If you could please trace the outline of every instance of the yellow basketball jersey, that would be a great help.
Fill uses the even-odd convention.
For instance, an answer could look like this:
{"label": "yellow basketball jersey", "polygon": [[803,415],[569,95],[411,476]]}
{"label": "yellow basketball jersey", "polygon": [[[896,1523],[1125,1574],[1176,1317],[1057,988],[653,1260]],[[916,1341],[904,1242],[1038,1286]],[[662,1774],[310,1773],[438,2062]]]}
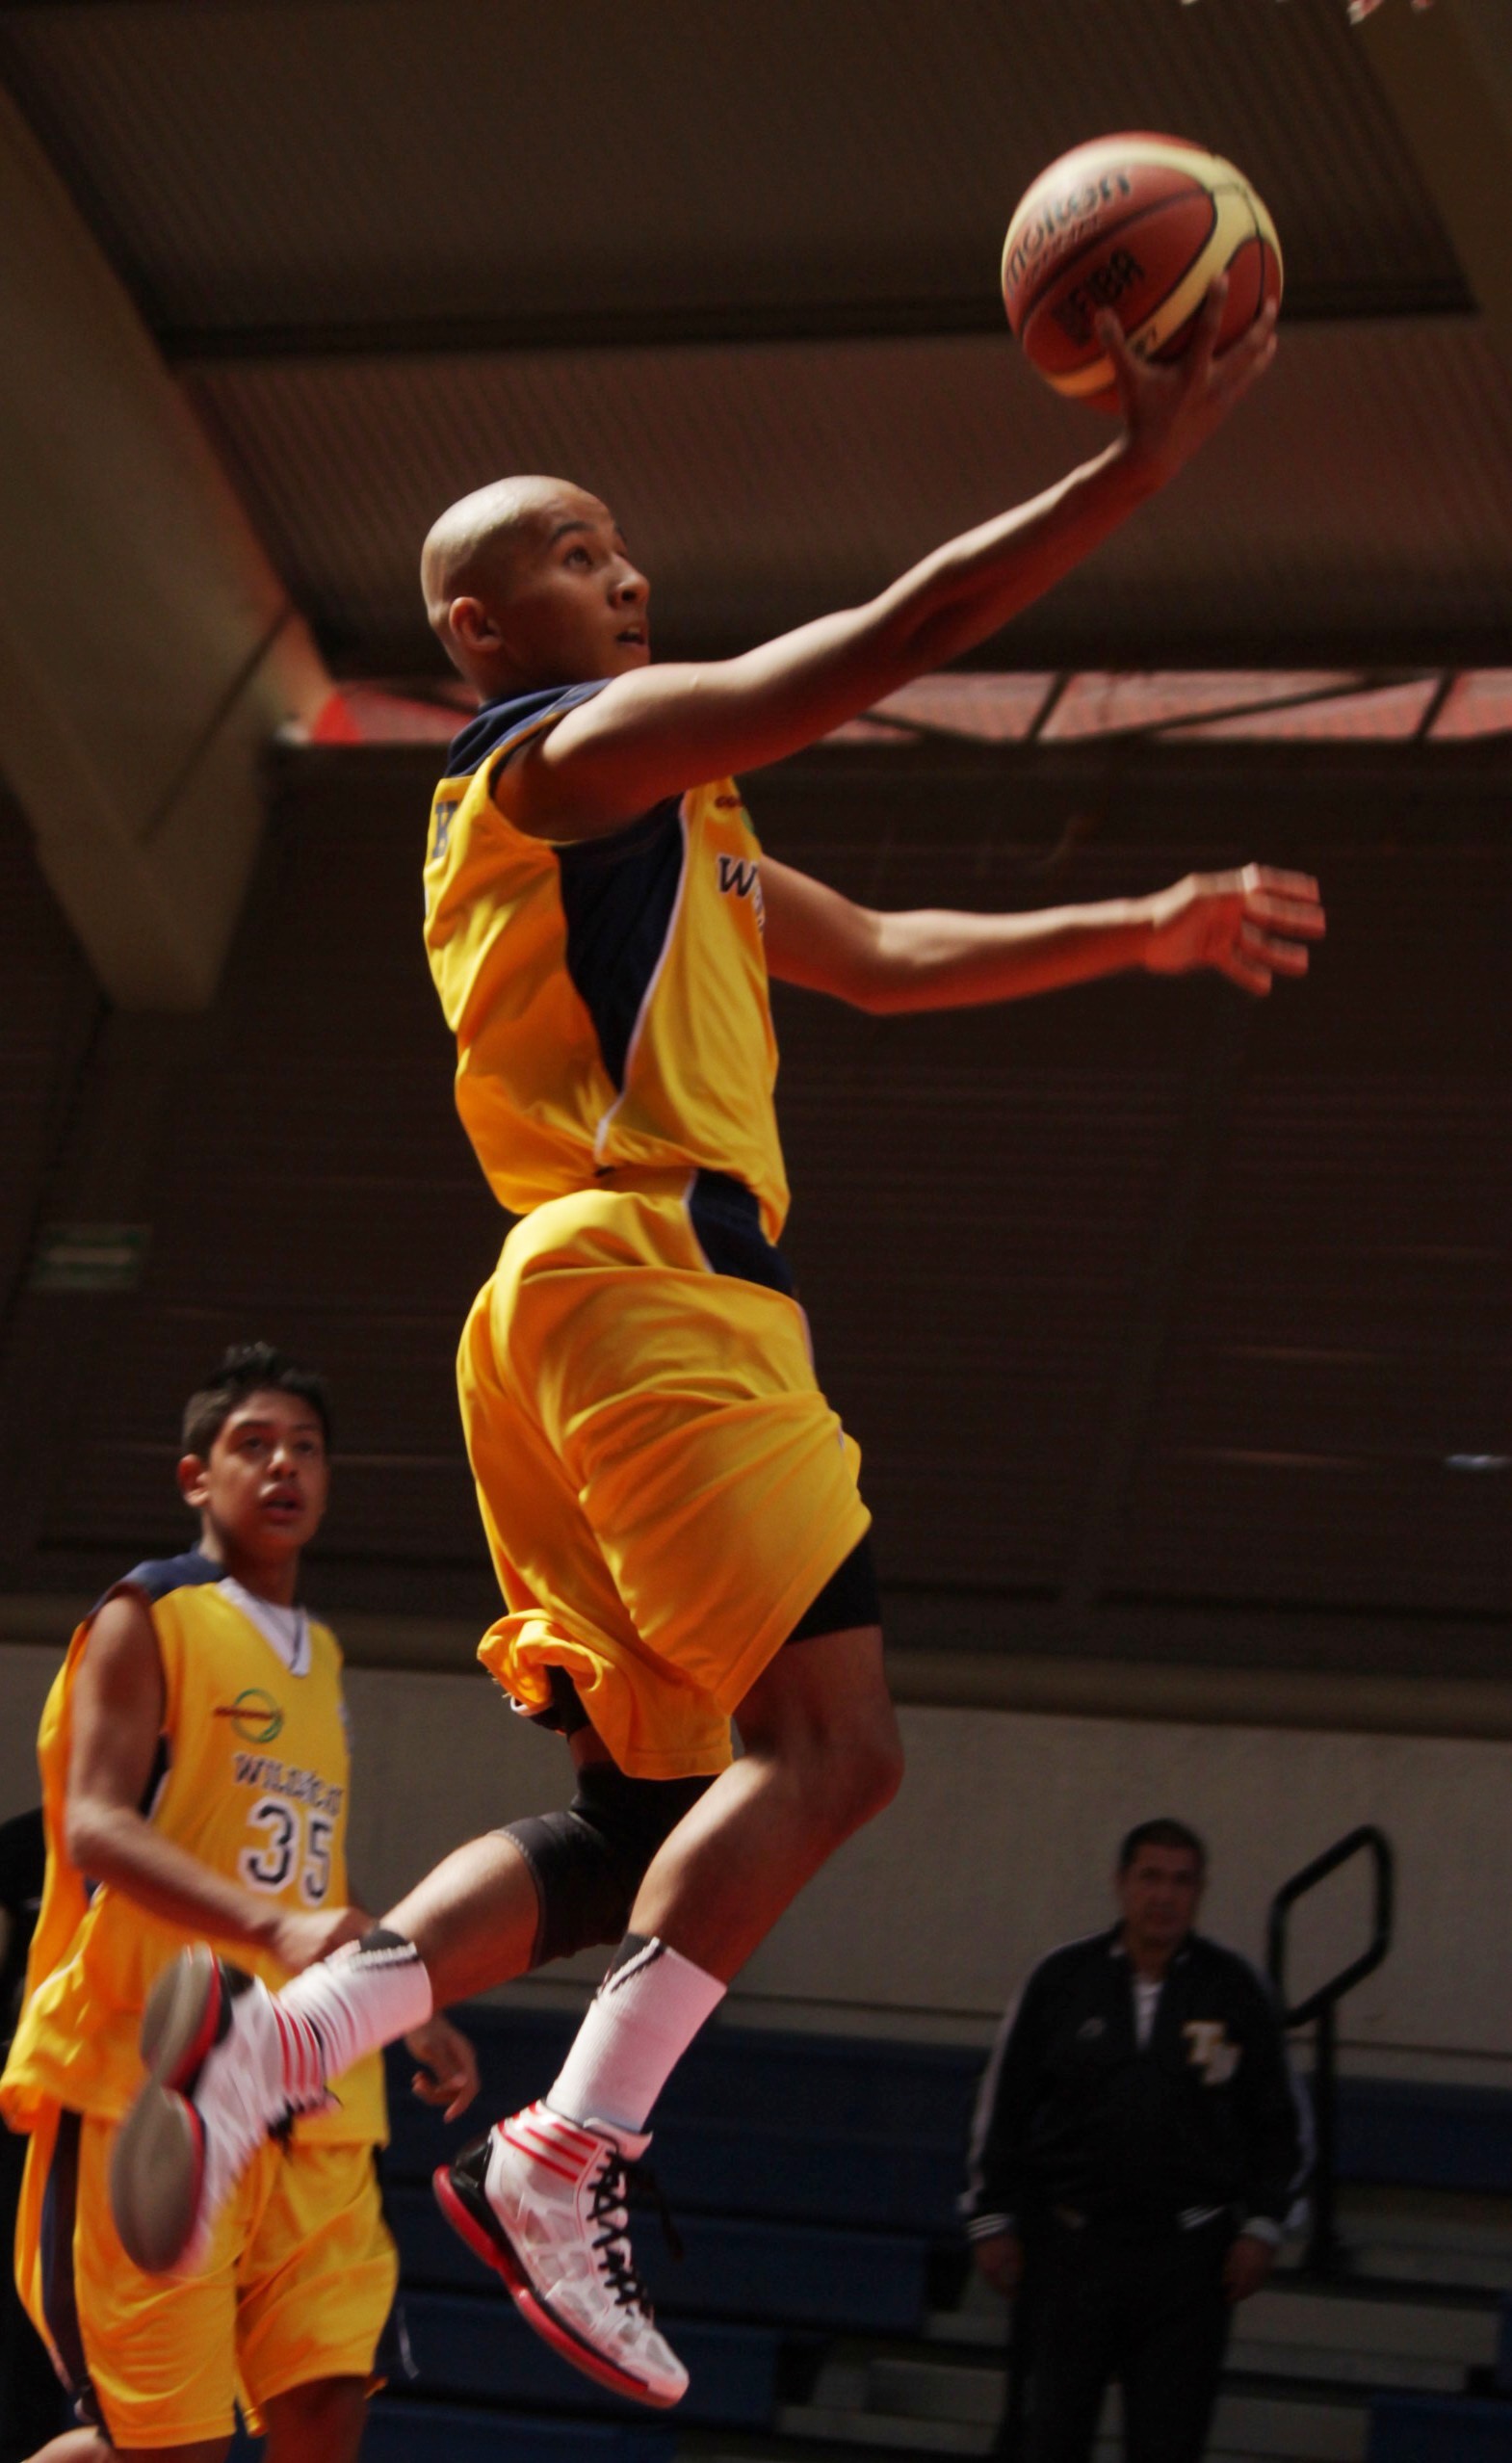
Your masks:
{"label": "yellow basketball jersey", "polygon": [[500,761],[602,686],[591,683],[493,702],[455,740],[433,801],[425,876],[427,953],[446,1016],[457,1038],[456,1103],[486,1177],[506,1209],[522,1215],[617,1167],[701,1169],[724,1174],[755,1193],[767,1241],[778,1238],[789,1196],[772,1101],[776,1063],[762,931],[759,846],[733,781],[697,786],[606,838],[553,846],[521,833],[499,811],[490,790]]}
{"label": "yellow basketball jersey", "polygon": [[[329,1631],[309,1619],[296,1628],[288,1662],[214,1563],[196,1554],[138,1568],[125,1582],[149,1608],[163,1668],[166,1700],[158,1776],[146,1813],[155,1827],[203,1863],[294,1913],[345,1904],[350,1753],[342,1701],[339,1648]],[[26,2002],[0,2086],[0,2109],[13,2127],[27,2129],[47,2105],[118,2119],[143,2082],[137,2028],[155,1976],[196,1936],[140,1907],[110,1883],[93,1886],[68,1857],[65,1827],[73,1690],[92,1619],[76,1631],[44,1709],[38,1743],[48,1847],[45,1890],[28,1966]],[[333,2083],[337,2108],[298,2121],[299,2136],[327,2142],[381,2142],[386,2136],[382,2065],[374,2054]],[[287,1976],[270,1955],[235,1943],[216,1943],[225,1955],[276,1989]]]}

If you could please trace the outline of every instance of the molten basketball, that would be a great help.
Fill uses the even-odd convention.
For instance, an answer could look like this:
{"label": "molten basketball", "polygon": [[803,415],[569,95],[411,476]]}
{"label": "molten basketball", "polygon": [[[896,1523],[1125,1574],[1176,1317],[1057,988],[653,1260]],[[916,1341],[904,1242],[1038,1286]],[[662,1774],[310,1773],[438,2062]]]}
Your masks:
{"label": "molten basketball", "polygon": [[1211,283],[1226,271],[1230,287],[1217,347],[1220,353],[1239,338],[1268,301],[1282,296],[1282,258],[1272,219],[1252,187],[1232,164],[1184,140],[1135,131],[1092,141],[1060,157],[1034,181],[1013,215],[1003,251],[1002,281],[1009,324],[1034,366],[1061,393],[1103,409],[1118,408],[1111,365],[1096,337],[1095,318],[1110,309],[1140,356],[1163,360],[1180,354]]}

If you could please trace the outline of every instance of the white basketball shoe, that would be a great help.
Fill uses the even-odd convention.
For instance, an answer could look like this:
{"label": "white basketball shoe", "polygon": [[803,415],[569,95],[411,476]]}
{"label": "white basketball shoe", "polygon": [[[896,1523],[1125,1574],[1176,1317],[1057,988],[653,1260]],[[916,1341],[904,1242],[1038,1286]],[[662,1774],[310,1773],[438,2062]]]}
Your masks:
{"label": "white basketball shoe", "polygon": [[628,2197],[649,2139],[593,2120],[580,2127],[538,2102],[497,2126],[433,2175],[434,2192],[444,2214],[476,2255],[501,2274],[524,2318],[560,2355],[599,2383],[650,2406],[668,2407],[683,2397],[689,2373],[656,2328],[651,2301],[635,2268],[629,2241]]}
{"label": "white basketball shoe", "polygon": [[265,1985],[199,1945],[186,1952],[157,1978],[145,2004],[139,2043],[149,2076],[121,2123],[112,2154],[109,2190],[117,2230],[128,2255],[143,2271],[188,2275],[202,2267],[218,2217],[256,2150],[297,2111],[322,2109],[330,2099],[311,2063],[296,2083],[289,2075],[289,2034]]}

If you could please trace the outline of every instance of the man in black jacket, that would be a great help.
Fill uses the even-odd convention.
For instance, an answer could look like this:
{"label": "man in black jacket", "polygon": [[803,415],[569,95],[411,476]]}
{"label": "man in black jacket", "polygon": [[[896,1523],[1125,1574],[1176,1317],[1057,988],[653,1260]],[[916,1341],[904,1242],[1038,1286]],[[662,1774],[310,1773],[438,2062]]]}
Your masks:
{"label": "man in black jacket", "polygon": [[1139,1824],[1122,1844],[1115,1881],[1122,1918],[1113,1930],[1060,1947],[1035,1968],[1003,2028],[979,2095],[963,2212],[978,2266],[999,2291],[1017,2297],[1015,2376],[1027,2417],[1011,2402],[998,2451],[1037,2463],[1086,2463],[1108,2381],[1121,2382],[1128,2463],[1201,2463],[1234,2307],[1264,2283],[1306,2169],[1302,2114],[1287,2062],[1281,2022],[1265,1984],[1244,1959],[1192,1931],[1207,1872],[1203,1842],[1182,1822],[1160,1819]]}

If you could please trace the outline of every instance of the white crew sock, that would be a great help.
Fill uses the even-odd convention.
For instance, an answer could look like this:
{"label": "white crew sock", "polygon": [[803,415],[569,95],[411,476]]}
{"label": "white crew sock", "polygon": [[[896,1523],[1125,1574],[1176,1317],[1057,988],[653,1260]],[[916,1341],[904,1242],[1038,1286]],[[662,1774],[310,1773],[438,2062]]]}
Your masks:
{"label": "white crew sock", "polygon": [[544,2100],[552,2109],[583,2126],[596,2120],[630,2133],[640,2134],[668,2075],[723,1997],[727,1987],[661,1940],[630,1934],[624,1940],[580,2027],[561,2070]]}
{"label": "white crew sock", "polygon": [[274,1998],[274,2010],[285,2032],[285,2069],[297,2078],[314,2061],[324,2082],[338,2078],[358,2058],[406,2034],[431,2017],[433,2004],[430,1976],[412,1944],[394,1933],[376,1928],[358,1943],[349,1944],[294,1978]]}

